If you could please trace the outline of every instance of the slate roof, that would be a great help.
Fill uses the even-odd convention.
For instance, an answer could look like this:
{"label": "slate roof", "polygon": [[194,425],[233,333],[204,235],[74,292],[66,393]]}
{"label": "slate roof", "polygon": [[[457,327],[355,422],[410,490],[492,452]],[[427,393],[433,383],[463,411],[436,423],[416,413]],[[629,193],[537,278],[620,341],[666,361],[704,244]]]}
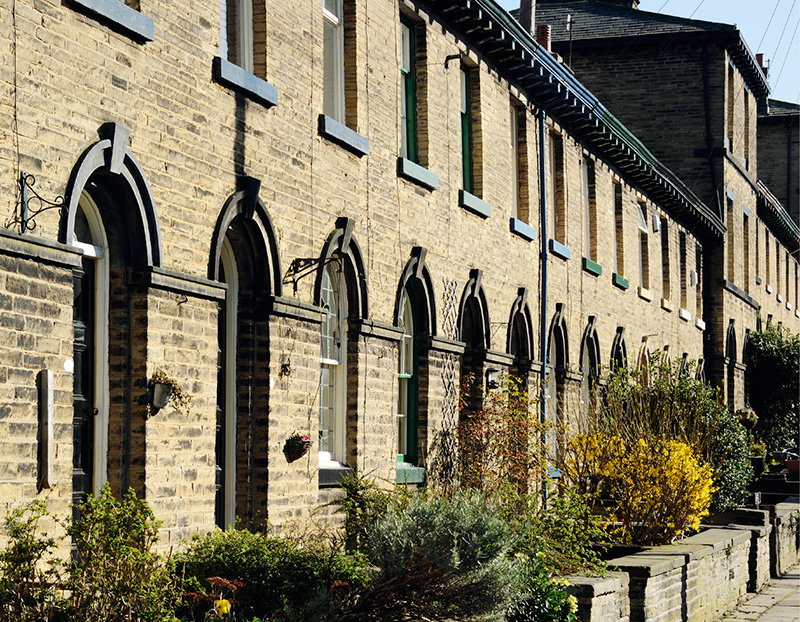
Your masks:
{"label": "slate roof", "polygon": [[535,20],[537,24],[549,24],[552,28],[551,35],[554,48],[562,54],[570,40],[570,34],[567,30],[567,15],[573,15],[572,44],[574,49],[618,44],[624,46],[630,45],[632,38],[636,38],[638,44],[657,43],[661,44],[687,40],[713,41],[727,48],[740,71],[757,98],[767,98],[769,90],[766,78],[736,26],[727,24],[677,17],[635,9],[630,6],[599,0],[539,0],[536,7]]}
{"label": "slate roof", "polygon": [[800,105],[788,102],[778,101],[780,100],[769,99],[768,101],[769,109],[767,113],[758,115],[759,119],[781,117],[800,116]]}

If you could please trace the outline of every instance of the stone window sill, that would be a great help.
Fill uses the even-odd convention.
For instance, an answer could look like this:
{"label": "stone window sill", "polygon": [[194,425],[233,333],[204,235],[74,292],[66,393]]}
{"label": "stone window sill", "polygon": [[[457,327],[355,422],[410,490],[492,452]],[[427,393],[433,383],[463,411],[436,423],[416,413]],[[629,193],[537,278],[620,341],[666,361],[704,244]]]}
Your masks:
{"label": "stone window sill", "polygon": [[341,479],[352,472],[351,468],[344,466],[321,466],[318,471],[319,475],[319,487],[334,487],[339,486]]}
{"label": "stone window sill", "polygon": [[571,257],[571,253],[570,249],[558,241],[554,239],[549,239],[549,249],[552,254],[564,260],[569,260]]}
{"label": "stone window sill", "polygon": [[536,238],[536,230],[530,225],[519,219],[511,217],[510,220],[510,231],[528,241],[534,241]]}
{"label": "stone window sill", "polygon": [[649,302],[652,301],[653,295],[652,297],[652,293],[649,289],[639,286],[637,292],[639,297]]}
{"label": "stone window sill", "polygon": [[345,125],[323,114],[319,118],[319,134],[331,141],[338,144],[359,157],[369,155],[369,140],[365,137],[351,129]]}
{"label": "stone window sill", "polygon": [[422,166],[401,156],[397,161],[397,174],[401,177],[430,190],[436,190],[439,186],[439,180],[438,176]]}
{"label": "stone window sill", "polygon": [[674,306],[670,300],[662,297],[661,302],[661,308],[666,311],[671,312],[675,311],[674,310]]}
{"label": "stone window sill", "polygon": [[679,311],[679,316],[682,320],[686,321],[690,321],[692,317],[690,312],[687,310],[683,308],[682,307]]}
{"label": "stone window sill", "polygon": [[699,330],[704,331],[706,327],[706,323],[701,319],[696,317],[695,321],[695,325]]}
{"label": "stone window sill", "polygon": [[426,473],[424,468],[403,462],[398,462],[397,465],[396,482],[399,484],[419,484],[424,483]]}
{"label": "stone window sill", "polygon": [[612,283],[616,286],[623,290],[627,290],[629,287],[629,281],[623,276],[615,272],[612,275]]}
{"label": "stone window sill", "polygon": [[481,199],[470,193],[464,190],[459,190],[459,205],[463,208],[483,218],[490,218],[492,209],[490,205]]}
{"label": "stone window sill", "polygon": [[599,264],[588,258],[584,257],[582,260],[582,266],[583,270],[595,276],[600,276],[602,273],[602,266]]}
{"label": "stone window sill", "polygon": [[261,103],[269,107],[277,105],[278,101],[278,90],[271,84],[229,61],[220,57],[215,57],[213,61],[212,70],[213,79],[218,83]]}
{"label": "stone window sill", "polygon": [[77,9],[106,24],[114,30],[139,42],[154,41],[154,24],[152,19],[116,0],[65,0],[65,3]]}

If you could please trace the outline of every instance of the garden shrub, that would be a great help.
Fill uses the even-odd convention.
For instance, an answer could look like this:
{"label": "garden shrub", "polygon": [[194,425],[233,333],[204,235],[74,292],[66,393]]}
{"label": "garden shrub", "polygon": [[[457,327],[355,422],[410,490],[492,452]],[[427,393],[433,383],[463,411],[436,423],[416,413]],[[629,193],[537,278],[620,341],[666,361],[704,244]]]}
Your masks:
{"label": "garden shrub", "polygon": [[459,482],[462,487],[480,490],[487,496],[500,495],[507,506],[519,501],[526,504],[525,497],[540,480],[547,467],[542,440],[544,428],[539,419],[538,409],[532,407],[528,394],[518,377],[504,376],[502,389],[485,392],[480,409],[471,408],[474,399],[467,404],[464,400],[474,397],[473,379],[467,380],[467,387],[462,389],[462,414],[459,424]]}
{"label": "garden shrub", "polygon": [[356,468],[341,479],[340,484],[345,495],[331,503],[345,513],[345,535],[347,547],[351,550],[366,550],[368,546],[367,531],[377,520],[385,515],[390,504],[397,495],[397,491],[389,491],[379,487],[375,479],[362,475]]}
{"label": "garden shrub", "polygon": [[567,474],[572,480],[587,474],[590,484],[585,487],[590,495],[607,495],[613,502],[611,521],[617,521],[616,536],[623,543],[646,544],[663,544],[671,541],[685,531],[698,529],[702,518],[708,514],[713,490],[712,468],[698,459],[690,446],[684,442],[658,439],[632,441],[619,437],[611,437],[595,434],[574,438],[570,444],[571,459],[564,464]]}
{"label": "garden shrub", "polygon": [[757,440],[766,442],[769,451],[774,452],[797,446],[800,435],[800,384],[800,336],[792,333],[781,325],[767,327],[763,332],[751,332],[748,348],[747,370],[750,389],[750,405],[759,417],[753,432]]}
{"label": "garden shrub", "polygon": [[521,536],[516,548],[533,559],[552,576],[563,576],[576,573],[584,573],[594,575],[603,574],[607,568],[598,554],[598,543],[606,542],[608,537],[603,527],[603,518],[593,513],[586,497],[571,489],[564,489],[550,497],[544,507],[539,503],[531,504],[530,510],[519,515],[513,523],[515,529]]}
{"label": "garden shrub", "polygon": [[80,520],[68,529],[78,556],[70,565],[70,577],[66,586],[69,596],[68,619],[83,622],[173,622],[177,591],[168,562],[152,549],[158,538],[159,523],[145,501],[136,498],[135,492],[131,488],[120,501],[114,498],[107,484],[98,497],[88,496],[80,506]]}
{"label": "garden shrub", "polygon": [[564,579],[554,578],[548,570],[544,561],[546,555],[542,552],[526,559],[522,567],[522,574],[524,585],[524,590],[507,612],[505,618],[505,622],[577,622],[576,614],[578,606],[577,599],[573,596],[566,593],[565,588],[570,584]]}
{"label": "garden shrub", "polygon": [[477,616],[493,613],[501,616],[521,587],[521,561],[510,553],[515,543],[511,528],[500,516],[499,507],[478,493],[458,492],[449,499],[441,496],[420,494],[413,497],[405,508],[393,507],[368,530],[370,562],[378,569],[378,574],[354,603],[338,620],[342,622],[351,620],[388,622],[414,619],[439,620],[470,619]]}
{"label": "garden shrub", "polygon": [[[728,511],[746,501],[749,495],[748,486],[753,477],[749,462],[749,442],[747,433],[735,415],[723,404],[718,390],[694,378],[691,369],[669,363],[659,356],[654,356],[645,369],[618,368],[610,376],[603,399],[598,401],[597,409],[589,419],[587,427],[579,432],[585,434],[597,433],[604,437],[621,436],[628,444],[642,438],[647,442],[666,440],[680,441],[692,447],[697,458],[711,465],[713,471],[715,491],[712,500],[712,507],[718,511]],[[586,474],[578,474],[580,487],[591,487],[597,484],[586,478]],[[565,460],[571,459],[568,450]]]}
{"label": "garden shrub", "polygon": [[48,619],[64,605],[59,590],[62,579],[62,564],[54,555],[59,541],[42,530],[42,522],[52,519],[47,510],[45,501],[37,499],[26,505],[15,509],[4,519],[10,536],[6,548],[0,551],[0,622],[38,622]]}
{"label": "garden shrub", "polygon": [[234,608],[240,615],[270,617],[280,615],[282,619],[297,619],[310,620],[323,615],[331,604],[330,594],[333,587],[333,597],[343,596],[366,583],[366,570],[359,557],[346,556],[337,550],[309,540],[304,547],[292,539],[273,537],[242,530],[217,531],[193,538],[184,551],[176,556],[176,573],[183,577],[189,594],[186,603],[192,615],[200,614],[201,620],[210,600],[201,596],[219,594],[218,578],[241,583],[235,594],[224,594],[234,604]]}

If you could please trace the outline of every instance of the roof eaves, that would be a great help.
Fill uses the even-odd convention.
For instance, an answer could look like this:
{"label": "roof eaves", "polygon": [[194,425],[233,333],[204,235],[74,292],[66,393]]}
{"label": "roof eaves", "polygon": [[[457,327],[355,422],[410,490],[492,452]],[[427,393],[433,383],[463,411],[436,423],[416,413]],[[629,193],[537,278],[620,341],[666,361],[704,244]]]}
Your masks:
{"label": "roof eaves", "polygon": [[[679,215],[700,226],[712,236],[719,237],[725,233],[725,227],[720,218],[699,199],[672,173],[657,160],[650,152],[598,99],[549,53],[536,43],[526,30],[493,0],[450,0],[442,10],[445,14],[467,12],[486,29],[502,29],[503,37],[494,36],[495,47],[487,54],[487,58],[499,57],[501,47],[512,53],[498,59],[498,65],[505,68],[525,91],[550,112],[568,125],[587,142],[603,153],[610,162],[627,173],[645,190],[660,200]],[[474,28],[470,31],[474,40],[478,29]]]}
{"label": "roof eaves", "polygon": [[780,241],[792,251],[800,249],[800,228],[791,218],[783,206],[762,181],[758,180],[757,185],[759,214],[771,228]]}

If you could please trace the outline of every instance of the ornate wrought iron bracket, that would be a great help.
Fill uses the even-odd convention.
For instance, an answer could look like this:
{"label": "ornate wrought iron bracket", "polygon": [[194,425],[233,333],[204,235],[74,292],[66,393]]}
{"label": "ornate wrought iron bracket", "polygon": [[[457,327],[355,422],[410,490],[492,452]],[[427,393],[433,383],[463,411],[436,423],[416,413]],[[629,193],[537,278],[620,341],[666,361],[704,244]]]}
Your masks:
{"label": "ornate wrought iron bracket", "polygon": [[[18,207],[13,217],[6,222],[6,228],[18,227],[21,234],[36,229],[35,218],[43,212],[52,209],[62,210],[64,206],[64,196],[57,196],[54,201],[50,201],[39,195],[34,188],[36,181],[34,176],[21,171],[18,182],[20,189],[20,199]],[[31,202],[38,202],[36,209],[32,209]]]}
{"label": "ornate wrought iron bracket", "polygon": [[324,260],[321,258],[297,258],[292,261],[282,281],[284,285],[292,283],[294,295],[297,293],[298,286],[298,282],[303,278],[314,272],[321,265],[325,266],[333,262],[340,263],[336,257],[330,257]]}

